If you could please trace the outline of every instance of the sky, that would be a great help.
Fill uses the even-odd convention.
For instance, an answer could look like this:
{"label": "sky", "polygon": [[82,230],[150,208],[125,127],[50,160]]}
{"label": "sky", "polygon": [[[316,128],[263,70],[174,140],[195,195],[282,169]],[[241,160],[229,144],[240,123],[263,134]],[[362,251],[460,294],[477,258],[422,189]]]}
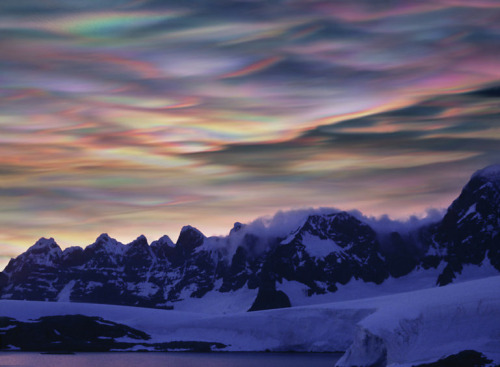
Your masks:
{"label": "sky", "polygon": [[425,215],[427,208],[447,208],[475,170],[500,161],[500,4],[499,0],[339,1],[295,0],[188,0],[96,0],[1,0],[0,9],[0,269],[12,257],[24,251],[40,237],[54,237],[61,246],[88,245],[103,231],[125,243],[144,233],[151,242],[166,233],[175,240],[182,226],[190,224],[208,235],[226,235],[235,221],[245,222],[283,210],[324,207],[356,209],[369,216],[387,214],[392,218]]}

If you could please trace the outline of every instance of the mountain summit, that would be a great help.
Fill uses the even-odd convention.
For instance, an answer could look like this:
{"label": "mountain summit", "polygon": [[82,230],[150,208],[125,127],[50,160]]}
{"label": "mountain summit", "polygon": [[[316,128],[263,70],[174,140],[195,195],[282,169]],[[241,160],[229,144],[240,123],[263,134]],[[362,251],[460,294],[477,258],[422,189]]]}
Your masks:
{"label": "mountain summit", "polygon": [[470,180],[464,188],[458,198],[452,203],[442,221],[432,228],[430,252],[436,254],[441,254],[440,258],[445,261],[446,265],[438,280],[438,285],[445,285],[451,283],[456,276],[462,272],[464,265],[479,265],[489,261],[496,269],[500,270],[500,165],[493,165],[480,170],[473,174]]}
{"label": "mountain summit", "polygon": [[363,284],[375,291],[396,283],[411,285],[430,278],[431,285],[443,286],[473,274],[492,274],[500,271],[500,165],[483,168],[475,173],[440,221],[415,228],[409,233],[379,233],[361,216],[336,210],[306,215],[299,225],[284,236],[276,237],[270,233],[283,233],[283,228],[269,228],[265,234],[254,227],[236,222],[228,237],[208,237],[192,226],[183,227],[176,244],[166,235],[149,245],[144,235],[125,245],[103,233],[87,248],[71,247],[62,251],[54,240],[42,238],[24,253],[11,260],[0,276],[0,298],[103,303],[162,308],[185,308],[190,304],[214,308],[214,313],[229,310],[254,310],[310,303],[319,297],[341,297],[345,288],[360,292]]}

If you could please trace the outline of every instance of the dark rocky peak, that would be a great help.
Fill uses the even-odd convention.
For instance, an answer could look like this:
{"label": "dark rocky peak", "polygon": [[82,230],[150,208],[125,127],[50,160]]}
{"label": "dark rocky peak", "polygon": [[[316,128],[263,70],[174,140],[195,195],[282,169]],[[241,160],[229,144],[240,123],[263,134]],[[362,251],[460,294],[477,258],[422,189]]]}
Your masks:
{"label": "dark rocky peak", "polygon": [[366,235],[371,235],[375,233],[369,225],[361,221],[354,216],[346,212],[342,212],[330,215],[329,214],[331,229],[353,236]]}
{"label": "dark rocky peak", "polygon": [[57,262],[60,258],[62,254],[62,250],[53,238],[45,239],[47,238],[40,238],[36,243],[27,250],[25,254],[19,255],[24,257],[25,262],[29,258],[35,260],[33,261],[39,264],[53,265],[53,262]]}
{"label": "dark rocky peak", "polygon": [[49,238],[49,239],[42,237],[32,246],[27,250],[27,253],[34,254],[47,254],[51,253],[61,255],[62,251],[59,246],[55,241],[53,238]]}
{"label": "dark rocky peak", "polygon": [[302,226],[300,232],[308,232],[315,235],[319,236],[320,238],[327,239],[327,233],[331,230],[330,226],[331,224],[329,219],[336,214],[330,214],[328,215],[309,215],[305,222]]}
{"label": "dark rocky peak", "polygon": [[464,234],[477,235],[483,232],[498,232],[498,226],[500,218],[500,165],[496,165],[487,167],[474,173],[469,181],[465,186],[459,196],[452,204],[449,208],[441,223],[437,224],[438,232],[437,239],[441,242],[448,242],[453,243],[463,239]]}
{"label": "dark rocky peak", "polygon": [[140,236],[126,246],[127,250],[126,251],[126,257],[129,258],[133,257],[138,258],[153,258],[154,254],[148,243],[147,239],[144,235],[140,235]]}
{"label": "dark rocky peak", "polygon": [[10,274],[27,267],[34,266],[38,266],[53,267],[58,265],[61,259],[62,251],[53,238],[45,239],[47,238],[41,238],[24,253],[15,258],[10,261],[5,269],[5,273]]}
{"label": "dark rocky peak", "polygon": [[167,246],[169,247],[173,247],[175,246],[173,242],[168,235],[164,235],[157,240],[152,242],[151,245],[152,248],[159,248]]}
{"label": "dark rocky peak", "polygon": [[233,234],[238,232],[245,227],[247,226],[239,222],[235,222],[232,229],[230,231],[230,237]]}
{"label": "dark rocky peak", "polygon": [[223,279],[223,283],[219,290],[222,292],[226,292],[239,289],[243,286],[246,282],[248,278],[246,273],[247,265],[247,251],[243,246],[239,246],[232,257],[230,266],[226,269],[226,273]]}
{"label": "dark rocky peak", "polygon": [[94,243],[86,247],[84,251],[86,266],[91,268],[100,267],[115,267],[120,263],[126,249],[126,246],[116,240],[105,233],[103,233],[98,237]]}
{"label": "dark rocky peak", "polygon": [[126,255],[124,258],[125,271],[132,270],[136,271],[146,266],[151,266],[152,263],[155,262],[155,256],[147,241],[146,237],[142,235],[127,245]]}
{"label": "dark rocky peak", "polygon": [[[364,241],[369,238],[370,242],[376,235],[372,228],[347,212],[339,212],[323,215],[310,215],[299,229],[292,234],[295,238],[303,239],[307,234],[320,238],[321,240],[329,239],[335,240],[339,245],[344,246],[354,242]],[[289,242],[292,239],[288,238],[285,243]]]}
{"label": "dark rocky peak", "polygon": [[258,257],[263,256],[271,251],[276,248],[279,243],[282,239],[271,236],[269,237],[261,237],[256,234],[252,233],[245,233],[239,242],[246,251],[247,255],[249,259],[254,259]]}
{"label": "dark rocky peak", "polygon": [[248,252],[244,247],[240,246],[236,249],[234,256],[233,254],[232,263],[232,265],[243,267],[244,264],[247,258]]}
{"label": "dark rocky peak", "polygon": [[104,244],[112,242],[116,242],[116,240],[112,238],[106,233],[103,233],[97,237],[95,242],[93,243],[96,244]]}
{"label": "dark rocky peak", "polygon": [[305,234],[311,234],[318,237],[322,239],[326,239],[327,225],[324,219],[325,215],[309,215],[299,227],[288,235],[289,236],[280,242],[283,244],[287,244],[291,242],[295,239],[301,240]]}
{"label": "dark rocky peak", "polygon": [[80,252],[83,252],[83,250],[81,247],[77,246],[72,246],[64,249],[62,255],[63,257],[67,257],[72,256],[72,254]]}
{"label": "dark rocky peak", "polygon": [[228,237],[219,239],[228,243],[226,247],[230,246],[233,250],[230,255],[231,258],[236,248],[240,246],[245,249],[249,258],[254,258],[260,256],[276,247],[282,239],[278,237],[269,230],[269,228],[253,228],[239,222],[235,222],[233,227],[230,232]]}
{"label": "dark rocky peak", "polygon": [[493,165],[485,168],[474,173],[469,181],[463,189],[459,197],[453,202],[443,220],[443,225],[455,224],[473,219],[477,221],[486,220],[496,224],[496,219],[500,214],[500,165]]}
{"label": "dark rocky peak", "polygon": [[339,212],[330,214],[325,217],[331,218],[334,223],[338,223],[351,222],[355,221],[357,223],[361,223],[359,220],[352,215],[344,211]]}
{"label": "dark rocky peak", "polygon": [[184,226],[181,231],[178,239],[176,244],[176,248],[179,248],[186,252],[190,252],[203,244],[206,238],[199,230],[191,226]]}
{"label": "dark rocky peak", "polygon": [[234,254],[231,259],[230,268],[230,270],[233,274],[237,274],[243,271],[247,268],[248,262],[251,258],[249,255],[248,249],[242,246],[238,246]]}
{"label": "dark rocky peak", "polygon": [[69,267],[75,266],[79,266],[83,264],[85,260],[84,255],[84,250],[80,247],[76,246],[72,246],[65,249],[62,254],[62,265]]}
{"label": "dark rocky peak", "polygon": [[477,178],[481,178],[488,181],[495,182],[498,184],[500,183],[500,164],[494,164],[477,171],[472,175],[472,179]]}
{"label": "dark rocky peak", "polygon": [[152,242],[150,247],[153,252],[157,258],[162,259],[164,259],[170,256],[172,256],[175,250],[175,246],[172,240],[166,235],[163,236],[157,240]]}
{"label": "dark rocky peak", "polygon": [[127,245],[128,251],[133,248],[139,249],[148,249],[149,247],[149,245],[147,239],[144,235],[141,235],[138,237],[133,241]]}
{"label": "dark rocky peak", "polygon": [[259,288],[257,296],[252,305],[248,310],[249,312],[254,311],[291,307],[290,301],[287,295],[283,292],[276,289],[276,276],[271,268],[271,263],[265,263],[258,275],[258,283]]}
{"label": "dark rocky peak", "polygon": [[317,231],[328,232],[332,230],[334,226],[340,226],[344,225],[351,223],[361,223],[355,217],[351,215],[346,212],[339,212],[335,213],[320,215],[310,215],[307,219],[304,225]]}
{"label": "dark rocky peak", "polygon": [[[346,284],[353,277],[368,282],[381,283],[389,276],[384,259],[380,252],[380,246],[375,231],[369,226],[348,213],[344,212],[335,212],[330,214],[318,215],[310,215],[300,228],[280,243],[267,262],[274,273],[280,278],[297,281],[309,287],[308,295],[325,293],[326,291],[333,292],[337,289],[336,283]],[[318,281],[324,285],[319,285]]]}
{"label": "dark rocky peak", "polygon": [[474,173],[469,181],[465,186],[457,199],[452,203],[442,221],[431,229],[430,245],[427,257],[433,266],[444,260],[447,265],[438,279],[438,285],[445,285],[452,282],[456,275],[461,273],[464,265],[468,264],[479,265],[484,261],[486,256],[494,267],[500,271],[500,165],[493,165],[485,168]]}
{"label": "dark rocky peak", "polygon": [[124,245],[108,235],[107,233],[102,233],[104,234],[99,235],[94,243],[88,246],[85,250],[86,251],[90,249],[104,251],[111,254],[123,254],[125,249],[125,245]]}

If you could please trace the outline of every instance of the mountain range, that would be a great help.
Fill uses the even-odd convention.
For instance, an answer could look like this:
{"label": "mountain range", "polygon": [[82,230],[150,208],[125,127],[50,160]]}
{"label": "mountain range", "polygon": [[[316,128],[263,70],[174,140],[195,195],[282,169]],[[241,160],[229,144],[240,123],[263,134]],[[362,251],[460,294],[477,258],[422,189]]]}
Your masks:
{"label": "mountain range", "polygon": [[53,238],[42,238],[25,252],[10,261],[0,276],[0,298],[13,300],[62,301],[111,304],[170,309],[182,309],[193,300],[207,300],[196,305],[208,305],[212,299],[214,307],[222,307],[219,311],[235,309],[252,311],[293,306],[298,301],[296,289],[302,298],[312,300],[321,296],[338,297],[339,291],[354,283],[381,286],[397,279],[409,279],[417,274],[431,274],[434,285],[445,286],[456,281],[467,268],[494,274],[500,273],[500,165],[487,167],[474,173],[469,181],[441,219],[414,227],[409,230],[382,231],[358,213],[335,210],[306,213],[297,226],[291,230],[280,228],[276,222],[266,229],[236,222],[227,237],[207,237],[194,227],[184,226],[175,244],[167,235],[149,244],[145,236],[140,236],[129,244],[123,244],[105,234],[100,235],[94,243],[85,248],[71,247],[62,250]]}

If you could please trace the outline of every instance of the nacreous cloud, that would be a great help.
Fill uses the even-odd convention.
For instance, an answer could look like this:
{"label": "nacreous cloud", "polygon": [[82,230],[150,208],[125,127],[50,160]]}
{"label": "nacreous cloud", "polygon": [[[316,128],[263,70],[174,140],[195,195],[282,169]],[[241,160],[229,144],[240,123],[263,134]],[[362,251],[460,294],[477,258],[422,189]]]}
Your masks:
{"label": "nacreous cloud", "polygon": [[154,237],[166,232],[173,236],[183,224],[193,224],[209,234],[226,232],[234,220],[246,221],[281,209],[329,205],[347,209],[356,208],[370,215],[388,213],[397,217],[423,212],[428,206],[447,206],[470,174],[479,167],[499,161],[499,104],[496,92],[470,93],[500,84],[499,58],[500,8],[498,1],[424,0],[416,2],[255,1],[189,1],[108,0],[71,2],[59,0],[49,2],[4,0],[0,4],[0,167],[2,208],[0,212],[0,254],[13,255],[42,235],[55,236],[63,245],[88,243],[104,230],[124,241],[142,232]]}

